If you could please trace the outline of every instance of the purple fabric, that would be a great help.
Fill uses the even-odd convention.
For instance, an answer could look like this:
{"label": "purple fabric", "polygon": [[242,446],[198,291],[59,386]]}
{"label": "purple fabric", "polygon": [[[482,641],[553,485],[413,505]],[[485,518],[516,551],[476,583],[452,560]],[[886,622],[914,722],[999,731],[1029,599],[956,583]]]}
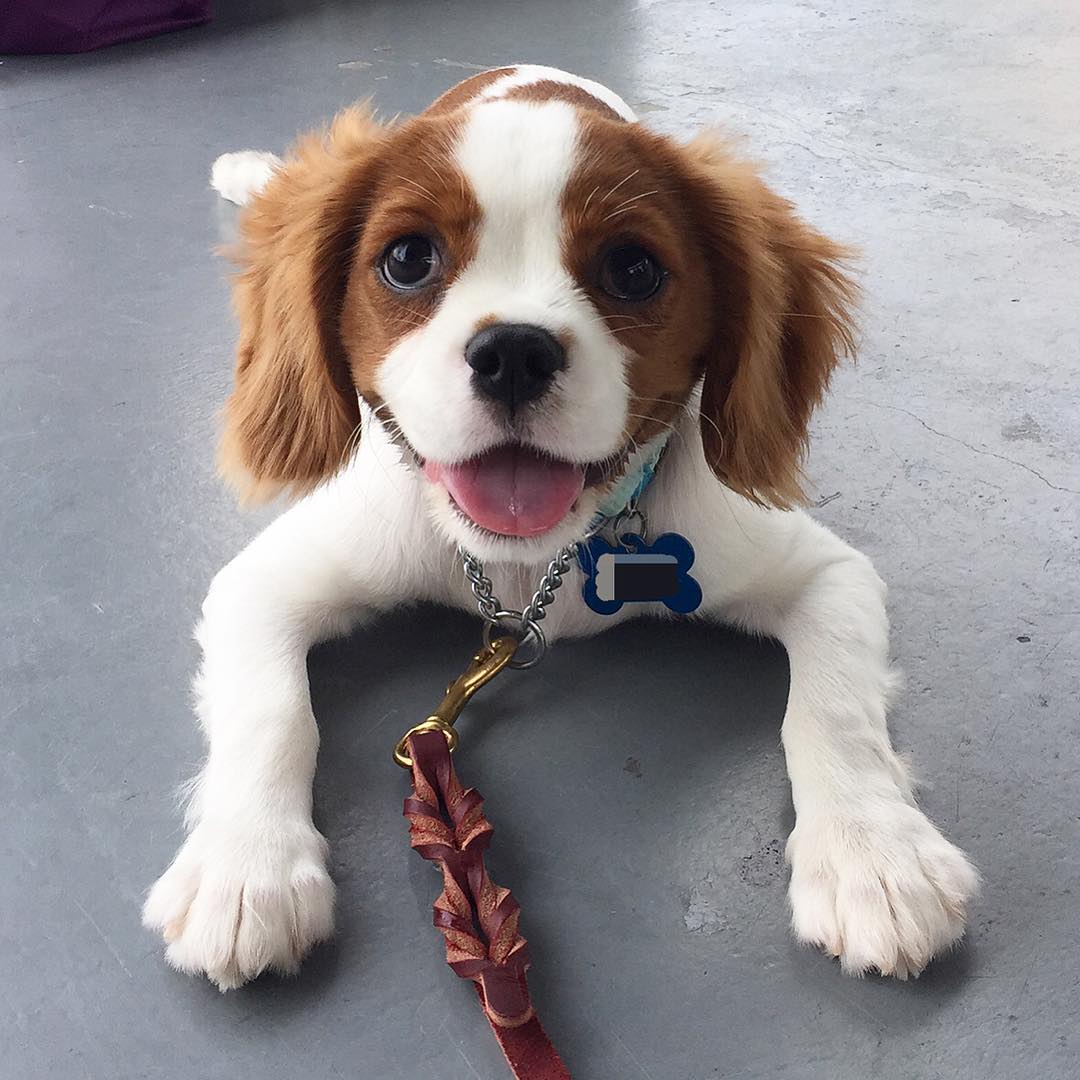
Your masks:
{"label": "purple fabric", "polygon": [[39,53],[76,53],[198,25],[207,22],[211,16],[211,0],[0,0],[0,53],[16,54]]}

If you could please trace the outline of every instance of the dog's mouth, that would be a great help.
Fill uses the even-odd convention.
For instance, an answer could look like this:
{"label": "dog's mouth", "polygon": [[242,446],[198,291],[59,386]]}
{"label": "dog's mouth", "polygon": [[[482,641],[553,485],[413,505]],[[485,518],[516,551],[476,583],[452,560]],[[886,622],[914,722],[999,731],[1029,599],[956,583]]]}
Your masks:
{"label": "dog's mouth", "polygon": [[593,464],[575,463],[548,455],[524,444],[510,443],[492,448],[465,462],[450,465],[425,460],[422,467],[426,478],[445,487],[456,510],[477,527],[498,535],[519,538],[535,537],[554,529],[573,511],[586,488],[597,485],[608,479],[626,462],[626,452]]}

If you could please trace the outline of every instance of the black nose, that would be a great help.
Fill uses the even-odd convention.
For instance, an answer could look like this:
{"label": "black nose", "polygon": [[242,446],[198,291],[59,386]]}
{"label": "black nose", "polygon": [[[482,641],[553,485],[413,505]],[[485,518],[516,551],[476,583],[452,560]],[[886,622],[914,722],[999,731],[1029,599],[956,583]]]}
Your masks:
{"label": "black nose", "polygon": [[555,337],[541,327],[525,324],[495,324],[477,332],[465,348],[465,359],[474,372],[473,384],[480,393],[507,406],[511,412],[523,404],[539,397],[549,388],[556,372],[565,367],[566,360],[565,351]]}

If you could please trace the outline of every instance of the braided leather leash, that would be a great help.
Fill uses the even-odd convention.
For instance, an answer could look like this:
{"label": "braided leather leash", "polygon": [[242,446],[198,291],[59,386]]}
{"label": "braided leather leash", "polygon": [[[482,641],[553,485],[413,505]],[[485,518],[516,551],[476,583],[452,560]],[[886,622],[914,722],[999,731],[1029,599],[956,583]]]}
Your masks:
{"label": "braided leather leash", "polygon": [[483,1010],[517,1080],[570,1080],[570,1076],[536,1016],[528,992],[526,973],[530,960],[526,941],[519,932],[519,905],[508,890],[496,885],[489,876],[483,858],[494,830],[482,812],[482,798],[476,790],[463,788],[453,768],[448,740],[441,731],[429,730],[407,736],[407,747],[411,762],[413,793],[404,803],[404,813],[410,823],[410,845],[424,858],[437,864],[443,875],[443,890],[434,903],[434,924],[445,936],[447,964],[460,976],[474,981]]}
{"label": "braided leather leash", "polygon": [[[394,748],[394,760],[411,771],[413,793],[404,802],[404,814],[410,822],[410,845],[424,858],[436,864],[443,874],[443,890],[434,903],[434,926],[444,934],[447,964],[461,977],[474,981],[482,1008],[516,1080],[570,1080],[570,1076],[535,1014],[525,978],[530,961],[526,940],[518,933],[520,907],[509,891],[493,883],[483,861],[494,829],[482,812],[482,796],[474,789],[464,787],[457,777],[450,756],[459,741],[454,722],[473,694],[505,668],[512,666],[521,641],[510,635],[485,642],[464,673],[449,685],[441,704],[431,716],[405,733]],[[543,649],[542,633],[534,644]]]}

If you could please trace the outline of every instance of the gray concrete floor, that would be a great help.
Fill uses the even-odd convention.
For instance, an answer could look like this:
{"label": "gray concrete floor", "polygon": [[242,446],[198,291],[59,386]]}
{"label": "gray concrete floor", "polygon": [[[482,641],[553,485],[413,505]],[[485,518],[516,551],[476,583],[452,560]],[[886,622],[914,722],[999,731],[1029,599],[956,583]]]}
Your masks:
{"label": "gray concrete floor", "polygon": [[[228,148],[276,148],[354,98],[374,95],[386,113],[416,110],[473,68],[524,58],[569,68],[615,86],[650,122],[675,132],[718,121],[738,130],[815,223],[865,249],[865,333],[859,367],[844,372],[819,422],[811,472],[822,519],[872,556],[890,585],[895,654],[909,682],[892,728],[928,783],[923,805],[978,862],[986,882],[966,946],[913,983],[846,979],[827,958],[795,948],[787,933],[781,848],[792,819],[777,734],[787,687],[783,652],[728,633],[639,625],[556,651],[539,673],[506,680],[470,713],[466,777],[481,787],[498,830],[492,869],[521,899],[536,960],[532,986],[551,1034],[579,1078],[1049,1078],[1077,1076],[1080,807],[1077,342],[1080,338],[1080,17],[1070,3],[714,3],[705,1],[373,2],[252,12],[226,2],[209,28],[78,58],[7,58],[0,69],[0,425],[2,745],[0,756],[0,1075],[18,1080],[52,1077],[495,1079],[506,1075],[469,992],[445,967],[428,915],[437,880],[406,847],[402,773],[387,760],[390,741],[430,705],[476,632],[467,618],[402,616],[376,632],[319,650],[310,664],[324,740],[316,799],[340,889],[340,934],[289,984],[267,979],[228,997],[168,970],[138,918],[141,896],[179,841],[171,790],[194,770],[202,749],[188,709],[192,622],[210,576],[266,518],[238,513],[212,473],[214,415],[229,385],[232,338],[224,266],[209,254],[233,220],[205,183],[209,161]],[[386,663],[377,681],[356,677],[357,658],[373,648]]]}

